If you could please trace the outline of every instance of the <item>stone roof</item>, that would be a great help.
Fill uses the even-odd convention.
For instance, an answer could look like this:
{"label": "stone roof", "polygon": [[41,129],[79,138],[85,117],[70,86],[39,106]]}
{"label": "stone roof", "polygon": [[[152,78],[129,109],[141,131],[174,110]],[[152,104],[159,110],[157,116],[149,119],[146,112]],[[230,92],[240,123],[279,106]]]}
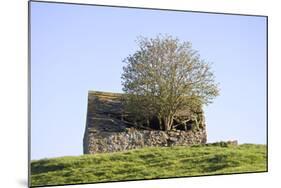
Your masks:
{"label": "stone roof", "polygon": [[122,94],[118,93],[101,92],[97,91],[89,91],[88,96],[88,100],[87,123],[87,127],[91,130],[89,131],[98,132],[118,132],[123,131],[127,127],[126,126],[119,118],[122,114],[122,109],[123,109],[121,101],[121,98]]}
{"label": "stone roof", "polygon": [[89,91],[88,96],[88,112],[90,112],[91,113],[87,115],[90,115],[94,113],[105,114],[120,114],[122,111],[122,107],[121,100],[122,94],[120,93],[101,92],[99,91]]}

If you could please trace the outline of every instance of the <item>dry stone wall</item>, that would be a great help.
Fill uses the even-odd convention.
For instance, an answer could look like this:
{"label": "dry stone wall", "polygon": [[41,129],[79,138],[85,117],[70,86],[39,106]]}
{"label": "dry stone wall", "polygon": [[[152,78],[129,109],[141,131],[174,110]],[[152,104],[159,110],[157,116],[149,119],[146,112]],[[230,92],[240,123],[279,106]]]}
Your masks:
{"label": "dry stone wall", "polygon": [[206,131],[202,130],[194,132],[192,131],[157,131],[143,130],[129,129],[125,132],[121,132],[113,133],[105,137],[101,138],[95,137],[94,133],[89,133],[88,148],[85,152],[91,154],[97,153],[110,152],[121,151],[139,148],[145,147],[162,146],[176,146],[185,145],[202,144],[206,143]]}

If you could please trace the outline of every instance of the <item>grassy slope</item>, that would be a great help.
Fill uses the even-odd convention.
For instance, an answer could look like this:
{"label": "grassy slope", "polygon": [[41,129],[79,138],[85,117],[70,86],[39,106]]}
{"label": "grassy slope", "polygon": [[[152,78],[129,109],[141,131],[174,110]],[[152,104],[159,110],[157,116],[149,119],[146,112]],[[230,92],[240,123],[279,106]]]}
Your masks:
{"label": "grassy slope", "polygon": [[32,174],[31,178],[32,186],[64,184],[86,183],[125,180],[161,178],[171,177],[190,176],[217,174],[222,174],[246,172],[255,172],[266,171],[266,146],[262,145],[252,145],[251,144],[227,147],[213,146],[174,147],[156,148],[147,148],[122,152],[104,154],[86,155],[75,157],[64,157],[32,161],[31,168]]}

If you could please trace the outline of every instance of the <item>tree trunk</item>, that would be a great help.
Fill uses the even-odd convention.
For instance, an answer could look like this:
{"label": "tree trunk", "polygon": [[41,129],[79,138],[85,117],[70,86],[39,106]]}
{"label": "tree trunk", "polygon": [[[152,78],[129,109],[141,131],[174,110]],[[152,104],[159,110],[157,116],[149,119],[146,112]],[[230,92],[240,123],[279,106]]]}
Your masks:
{"label": "tree trunk", "polygon": [[173,117],[171,116],[167,116],[169,117],[165,117],[164,120],[164,125],[165,131],[171,130],[173,121]]}
{"label": "tree trunk", "polygon": [[148,118],[146,121],[147,127],[150,127],[150,122]]}
{"label": "tree trunk", "polygon": [[169,130],[168,125],[168,118],[165,117],[164,120],[164,127],[165,131]]}
{"label": "tree trunk", "polygon": [[159,124],[159,126],[160,130],[164,130],[164,128],[162,126],[162,120],[161,116],[157,116]]}

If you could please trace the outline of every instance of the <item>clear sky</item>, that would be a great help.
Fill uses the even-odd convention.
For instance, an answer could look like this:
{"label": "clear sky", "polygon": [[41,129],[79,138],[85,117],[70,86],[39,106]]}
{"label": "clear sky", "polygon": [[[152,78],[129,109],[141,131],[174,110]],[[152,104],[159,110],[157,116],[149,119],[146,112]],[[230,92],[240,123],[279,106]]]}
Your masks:
{"label": "clear sky", "polygon": [[215,99],[213,104],[204,107],[206,117],[208,142],[235,139],[242,143],[266,143],[266,17],[260,17],[214,14],[136,9],[90,6],[47,3],[31,2],[31,159],[72,155],[79,155],[83,154],[82,146],[86,120],[87,102],[87,94],[89,90],[94,90],[114,92],[122,92],[121,80],[122,66],[122,60],[137,49],[136,38],[141,35],[147,37],[154,37],[159,34],[168,34],[178,38],[182,41],[189,41],[193,44],[193,48],[199,51],[202,59],[213,63],[213,70],[220,85],[220,96]]}

